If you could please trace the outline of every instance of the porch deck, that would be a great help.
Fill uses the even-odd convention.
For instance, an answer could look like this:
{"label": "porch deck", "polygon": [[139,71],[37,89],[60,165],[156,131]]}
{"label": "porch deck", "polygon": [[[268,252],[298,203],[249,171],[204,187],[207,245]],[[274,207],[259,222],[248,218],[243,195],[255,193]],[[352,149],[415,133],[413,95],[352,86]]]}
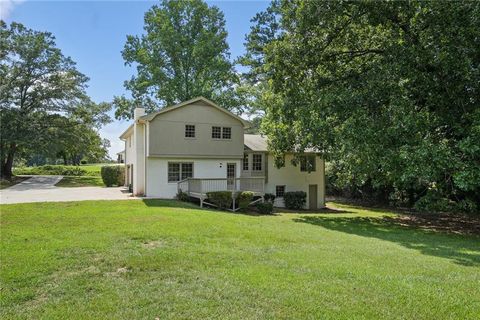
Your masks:
{"label": "porch deck", "polygon": [[[203,207],[204,201],[208,198],[207,194],[208,192],[223,191],[228,191],[232,192],[232,198],[234,198],[235,193],[245,191],[253,192],[255,196],[259,196],[263,199],[265,192],[265,177],[242,177],[240,178],[188,178],[178,182],[177,187],[178,191],[186,192],[191,197],[196,198],[200,200],[200,206]],[[232,209],[235,211],[235,201]]]}

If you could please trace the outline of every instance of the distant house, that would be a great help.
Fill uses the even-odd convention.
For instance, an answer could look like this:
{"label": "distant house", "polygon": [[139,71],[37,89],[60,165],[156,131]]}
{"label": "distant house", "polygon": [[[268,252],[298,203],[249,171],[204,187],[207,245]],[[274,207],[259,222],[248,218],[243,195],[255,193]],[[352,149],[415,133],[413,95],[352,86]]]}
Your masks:
{"label": "distant house", "polygon": [[306,208],[313,209],[325,206],[325,189],[324,160],[313,151],[302,154],[300,163],[297,167],[291,164],[294,153],[285,154],[285,167],[275,168],[272,156],[268,150],[266,137],[259,135],[243,134],[249,124],[243,119],[203,97],[199,97],[173,106],[167,107],[157,112],[146,115],[143,108],[136,108],[134,114],[134,122],[120,137],[125,143],[126,184],[131,185],[135,195],[159,198],[174,198],[179,190],[186,192],[202,201],[206,198],[206,192],[227,190],[236,191],[252,191],[260,197],[269,192],[276,195],[275,206],[284,207],[283,194],[289,191],[305,191],[307,195]]}
{"label": "distant house", "polygon": [[124,163],[125,161],[125,150],[122,151],[117,153],[117,163]]}

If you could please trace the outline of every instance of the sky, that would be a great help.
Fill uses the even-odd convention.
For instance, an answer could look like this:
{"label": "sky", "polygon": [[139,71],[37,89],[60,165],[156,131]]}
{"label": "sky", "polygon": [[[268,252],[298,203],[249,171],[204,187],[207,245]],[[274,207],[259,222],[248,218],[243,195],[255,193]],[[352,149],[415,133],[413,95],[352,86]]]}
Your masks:
{"label": "sky", "polygon": [[[143,15],[152,6],[159,2],[155,1],[34,1],[0,0],[0,18],[8,23],[13,21],[21,23],[34,30],[51,32],[55,36],[57,47],[61,49],[65,56],[70,56],[77,64],[78,70],[90,78],[87,94],[96,102],[111,101],[113,96],[125,94],[129,95],[123,86],[123,82],[135,74],[135,69],[125,66],[121,54],[127,35],[139,35],[143,33]],[[228,34],[228,41],[232,60],[244,53],[244,39],[250,28],[250,21],[256,13],[267,8],[269,1],[228,1],[207,1],[209,5],[214,5],[224,12]],[[115,121],[100,129],[100,135],[110,140],[111,146],[109,153],[111,158],[116,160],[116,153],[124,149],[124,144],[118,137],[128,126],[130,122],[114,120]]]}

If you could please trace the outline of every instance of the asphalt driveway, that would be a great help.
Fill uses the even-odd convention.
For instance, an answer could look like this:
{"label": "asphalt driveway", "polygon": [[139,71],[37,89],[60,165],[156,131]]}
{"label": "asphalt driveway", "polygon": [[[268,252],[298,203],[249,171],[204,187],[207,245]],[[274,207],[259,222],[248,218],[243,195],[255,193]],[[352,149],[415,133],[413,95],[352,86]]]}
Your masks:
{"label": "asphalt driveway", "polygon": [[93,200],[119,200],[136,199],[126,192],[125,187],[112,187],[108,188],[102,187],[80,187],[64,188],[54,186],[64,177],[60,176],[33,176],[33,177],[6,189],[0,190],[0,204],[22,203],[35,202],[51,202],[70,201]]}

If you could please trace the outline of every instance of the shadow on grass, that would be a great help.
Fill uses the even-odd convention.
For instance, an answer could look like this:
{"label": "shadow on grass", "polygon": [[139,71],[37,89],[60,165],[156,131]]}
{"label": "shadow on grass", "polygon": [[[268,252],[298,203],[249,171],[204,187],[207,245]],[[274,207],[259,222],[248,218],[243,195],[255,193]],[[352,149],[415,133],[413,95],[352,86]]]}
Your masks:
{"label": "shadow on grass", "polygon": [[194,203],[184,202],[176,200],[170,199],[142,199],[142,201],[146,206],[151,207],[166,207],[177,208],[196,209],[201,210],[201,208],[195,204]]}
{"label": "shadow on grass", "polygon": [[355,212],[342,209],[332,208],[325,207],[325,208],[318,209],[312,210],[292,210],[284,208],[275,208],[274,212],[279,214],[286,213],[307,214],[346,214],[357,213]]}
{"label": "shadow on grass", "polygon": [[204,204],[203,208],[200,207],[200,203],[194,199],[190,202],[183,202],[178,200],[170,199],[142,199],[144,204],[149,207],[162,207],[181,208],[190,209],[211,211],[220,213],[225,214],[238,214],[256,217],[263,217],[267,216],[274,217],[277,215],[271,214],[260,214],[259,212],[251,210],[247,210],[245,211],[239,210],[235,212],[225,210],[221,210],[215,207]]}
{"label": "shadow on grass", "polygon": [[466,266],[480,266],[480,238],[468,236],[450,235],[406,227],[399,224],[395,219],[363,217],[324,217],[303,216],[293,220],[296,222],[307,223],[325,228],[331,230],[394,242],[407,248],[417,250],[423,254],[445,258],[452,260],[458,264]]}

